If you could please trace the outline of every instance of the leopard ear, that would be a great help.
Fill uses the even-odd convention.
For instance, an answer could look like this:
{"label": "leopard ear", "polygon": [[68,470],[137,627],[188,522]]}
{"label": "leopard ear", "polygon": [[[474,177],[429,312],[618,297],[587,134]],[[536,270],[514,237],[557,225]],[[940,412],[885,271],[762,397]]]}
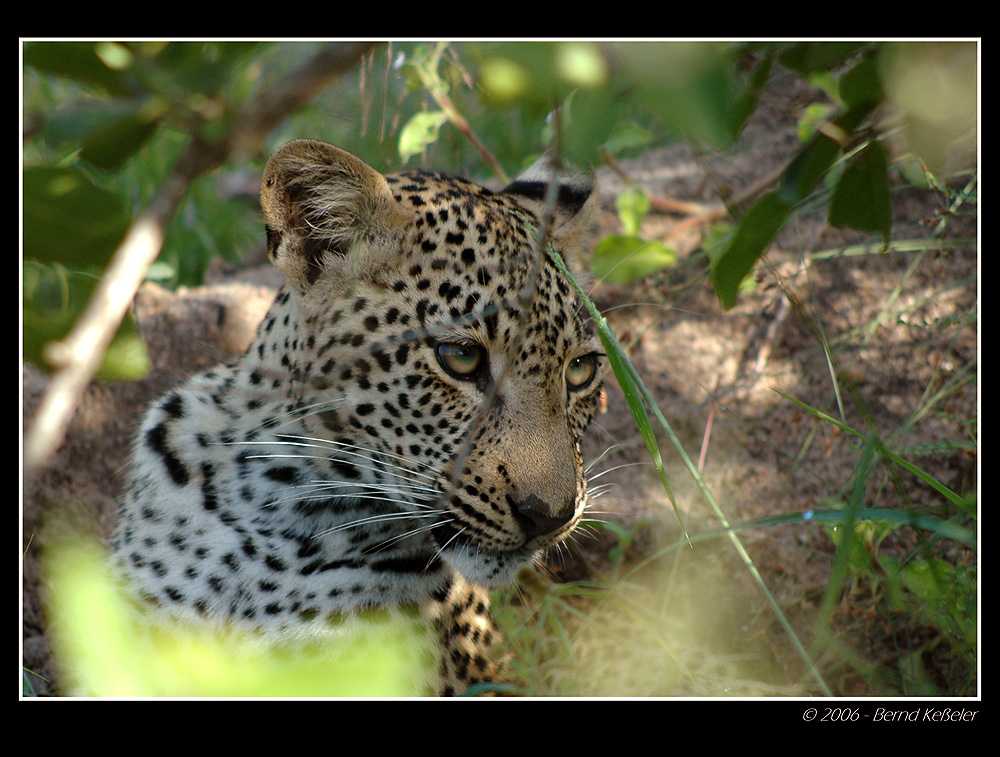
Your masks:
{"label": "leopard ear", "polygon": [[599,198],[593,171],[578,171],[561,166],[554,151],[548,151],[501,192],[515,197],[521,205],[532,211],[540,218],[545,214],[550,185],[556,183],[557,190],[550,236],[557,250],[567,259],[567,263],[576,263],[591,242],[599,209]]}
{"label": "leopard ear", "polygon": [[384,177],[355,156],[334,146],[314,140],[296,140],[281,147],[270,157],[263,174],[260,199],[266,222],[268,255],[283,272],[292,285],[303,291],[316,281],[322,272],[353,253],[364,257],[369,250],[392,251],[408,218],[394,198]]}

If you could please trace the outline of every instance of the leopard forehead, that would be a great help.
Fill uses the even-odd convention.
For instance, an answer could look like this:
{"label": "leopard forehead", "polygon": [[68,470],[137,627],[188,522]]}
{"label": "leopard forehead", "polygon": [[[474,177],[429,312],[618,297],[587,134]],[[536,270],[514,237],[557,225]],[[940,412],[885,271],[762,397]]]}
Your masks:
{"label": "leopard forehead", "polygon": [[343,332],[339,341],[357,346],[371,341],[370,335],[387,332],[409,342],[426,336],[434,339],[467,337],[499,350],[511,349],[516,341],[544,341],[548,347],[543,353],[553,356],[591,343],[594,336],[581,301],[536,242],[538,220],[533,212],[512,199],[458,178],[430,172],[408,172],[385,177],[397,202],[412,211],[411,222],[399,242],[393,263],[359,281],[326,322]]}

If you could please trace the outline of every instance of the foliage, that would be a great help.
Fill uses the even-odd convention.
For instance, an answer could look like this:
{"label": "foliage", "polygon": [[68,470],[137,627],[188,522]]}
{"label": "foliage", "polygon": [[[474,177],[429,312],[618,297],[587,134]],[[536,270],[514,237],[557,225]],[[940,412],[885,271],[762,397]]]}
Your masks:
{"label": "foliage", "polygon": [[590,263],[590,269],[600,280],[609,283],[626,283],[635,281],[673,264],[677,257],[676,252],[658,240],[643,238],[640,234],[641,220],[651,209],[651,201],[641,188],[630,188],[621,193],[615,201],[624,234],[605,236],[595,247]]}
{"label": "foliage", "polygon": [[[309,133],[360,153],[378,167],[405,164],[419,157],[445,167],[489,166],[495,176],[506,180],[542,149],[556,149],[569,162],[592,165],[682,136],[705,150],[730,146],[755,108],[769,77],[778,66],[824,85],[833,100],[812,116],[812,131],[773,189],[742,212],[728,237],[708,249],[714,284],[721,303],[731,308],[742,284],[795,209],[827,182],[831,224],[890,235],[889,157],[875,118],[889,99],[904,111],[908,133],[936,159],[941,138],[953,138],[968,121],[958,117],[930,128],[914,81],[900,76],[934,54],[953,78],[967,68],[968,45],[936,48],[880,43],[793,43],[742,45],[711,43],[399,43],[386,48],[384,71],[377,70],[375,55],[365,60],[354,88],[347,85],[287,118],[274,135],[275,142]],[[192,140],[224,140],[244,104],[316,47],[303,43],[32,42],[24,45],[26,128],[24,186],[24,258],[97,277],[131,221],[164,182],[184,146]],[[199,283],[212,256],[236,257],[261,238],[252,192],[232,192],[218,174],[193,183],[151,276],[171,285]],[[603,240],[594,259],[595,272],[618,282],[633,281],[675,261],[672,251],[657,240],[641,238],[634,224],[625,224],[625,233]],[[72,324],[82,298],[63,300],[67,309],[53,312],[28,290],[24,297],[26,321]],[[55,330],[26,332],[27,356],[38,361]],[[65,275],[50,269],[39,277],[57,281]],[[738,65],[753,60],[750,75],[740,76]],[[641,193],[629,192],[618,203],[639,198]]]}
{"label": "foliage", "polygon": [[324,628],[291,641],[274,642],[254,632],[225,631],[179,620],[149,626],[121,591],[100,546],[81,540],[61,544],[47,563],[51,594],[49,612],[53,638],[62,660],[73,663],[64,670],[69,688],[77,695],[124,697],[176,696],[192,697],[319,696],[355,697],[372,696],[413,696],[421,693],[421,682],[430,681],[426,640],[415,621],[400,614],[371,613],[355,622],[345,621],[342,627]]}
{"label": "foliage", "polygon": [[[167,175],[178,154],[178,144],[189,136],[206,139],[225,131],[248,87],[249,57],[258,47],[249,43],[193,43],[39,42],[24,44],[26,131],[22,184],[23,198],[25,357],[45,367],[46,344],[57,341],[68,332],[92,294],[93,287],[143,204],[147,204]],[[110,350],[104,361],[103,376],[133,379],[143,371],[142,345],[126,321],[115,342],[128,345],[125,361],[119,348]],[[187,256],[186,260],[202,260],[193,278],[178,278],[178,284],[200,280],[207,257]]]}
{"label": "foliage", "polygon": [[[714,43],[394,43],[363,59],[353,79],[288,116],[270,135],[271,144],[302,136],[320,137],[361,155],[380,170],[424,163],[471,174],[484,166],[502,182],[548,148],[570,163],[596,165],[683,137],[703,152],[731,146],[756,108],[767,82],[780,69],[816,84],[828,97],[804,109],[800,148],[764,193],[727,209],[734,217],[719,240],[704,243],[716,296],[729,309],[782,228],[804,207],[826,207],[829,224],[873,234],[887,247],[892,237],[892,155],[887,142],[899,132],[919,159],[919,172],[899,162],[909,178],[936,183],[946,147],[975,124],[975,92],[963,88],[975,79],[975,45],[843,42],[730,45]],[[29,43],[24,46],[23,294],[24,358],[44,365],[48,347],[70,329],[132,220],[151,202],[190,142],[224,140],[244,104],[317,49],[312,43]],[[922,521],[836,499],[809,520],[826,524],[838,547],[838,569],[825,600],[829,613],[842,586],[853,581],[885,599],[885,608],[935,627],[958,654],[973,657],[976,644],[975,566],[944,561],[934,551],[916,551],[901,558],[878,549],[885,538],[903,528],[918,528],[922,543],[952,539],[967,545],[977,502],[938,483],[873,434],[857,432],[817,410],[802,408],[860,439],[858,486],[878,464],[912,474],[941,494],[951,511]],[[212,256],[236,258],[264,238],[252,192],[227,189],[234,177],[257,175],[264,152],[251,154],[190,185],[151,277],[173,286],[198,284]],[[590,264],[594,273],[607,282],[630,283],[676,263],[674,250],[641,234],[651,199],[635,186],[615,199],[623,233],[600,240]],[[640,430],[671,500],[650,414],[674,442],[673,433],[608,328],[600,330]],[[130,378],[140,375],[148,361],[127,321],[106,360],[102,376]],[[730,524],[719,514],[723,532],[740,548],[736,532],[770,523]],[[694,466],[686,462],[695,480],[713,502]]]}

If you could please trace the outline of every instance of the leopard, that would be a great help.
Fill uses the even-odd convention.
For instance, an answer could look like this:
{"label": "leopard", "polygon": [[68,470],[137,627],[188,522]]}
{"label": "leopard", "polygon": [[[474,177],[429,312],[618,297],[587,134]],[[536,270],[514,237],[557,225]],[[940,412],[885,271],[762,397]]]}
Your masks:
{"label": "leopard", "polygon": [[382,174],[348,151],[320,141],[299,138],[278,148],[265,164],[260,191],[268,257],[285,279],[245,354],[172,387],[149,407],[135,436],[112,543],[113,561],[137,602],[157,613],[237,624],[280,636],[303,624],[330,623],[375,608],[409,608],[432,630],[436,658],[430,695],[449,696],[508,679],[489,593],[514,584],[518,572],[567,539],[579,525],[590,502],[580,440],[599,407],[606,360],[593,318],[566,271],[581,281],[599,207],[593,172],[562,168],[555,154],[548,152],[501,190],[423,168]]}

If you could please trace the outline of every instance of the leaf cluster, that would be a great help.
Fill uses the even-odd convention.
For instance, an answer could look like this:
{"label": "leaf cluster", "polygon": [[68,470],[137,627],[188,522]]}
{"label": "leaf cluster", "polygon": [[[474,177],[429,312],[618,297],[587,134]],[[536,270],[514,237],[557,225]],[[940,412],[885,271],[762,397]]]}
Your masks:
{"label": "leaf cluster", "polygon": [[[139,208],[151,201],[188,139],[219,139],[252,87],[248,64],[258,45],[251,43],[82,42],[33,42],[24,44],[26,132],[22,178],[24,357],[44,368],[51,367],[47,345],[64,338],[89,300],[98,279],[130,227]],[[149,368],[144,346],[127,318],[114,339],[98,375],[106,377],[137,378]],[[201,279],[209,254],[181,256],[159,270],[178,283],[197,283]],[[178,223],[172,235],[189,239],[197,230]]]}

